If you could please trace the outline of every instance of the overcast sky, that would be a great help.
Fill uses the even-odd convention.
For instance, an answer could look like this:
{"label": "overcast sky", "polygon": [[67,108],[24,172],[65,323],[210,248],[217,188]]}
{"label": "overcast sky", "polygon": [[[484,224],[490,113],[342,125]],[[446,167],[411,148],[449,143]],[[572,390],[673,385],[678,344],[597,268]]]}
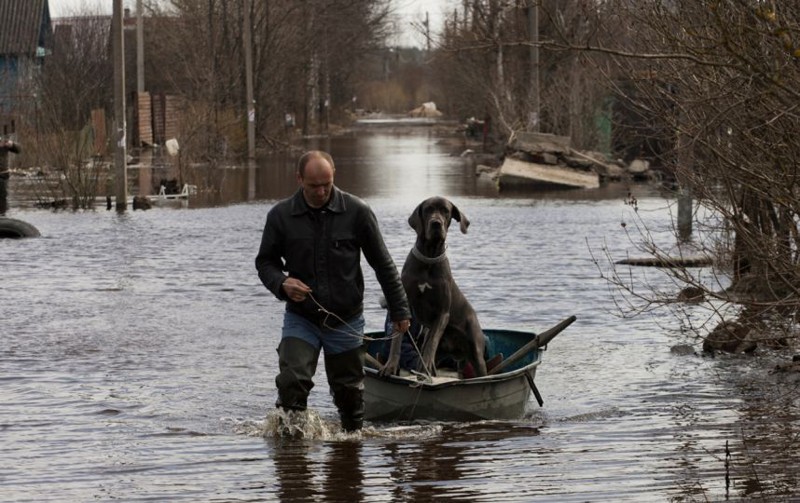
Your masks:
{"label": "overcast sky", "polygon": [[[412,45],[423,46],[425,42],[423,37],[415,32],[412,27],[412,23],[418,23],[424,19],[427,10],[431,29],[434,33],[440,30],[445,8],[451,8],[454,3],[461,4],[456,0],[393,0],[394,6],[398,16],[399,28],[402,32],[400,38],[392,43],[400,45]],[[110,0],[48,0],[52,17],[59,17],[69,16],[78,13],[93,12],[110,14],[114,3]],[[136,7],[136,0],[124,0],[123,4],[134,12]]]}
{"label": "overcast sky", "polygon": [[[77,12],[90,12],[111,13],[113,4],[112,0],[49,0],[49,5],[52,17],[60,17],[69,16]],[[125,1],[126,7],[128,3],[135,7],[135,1]]]}

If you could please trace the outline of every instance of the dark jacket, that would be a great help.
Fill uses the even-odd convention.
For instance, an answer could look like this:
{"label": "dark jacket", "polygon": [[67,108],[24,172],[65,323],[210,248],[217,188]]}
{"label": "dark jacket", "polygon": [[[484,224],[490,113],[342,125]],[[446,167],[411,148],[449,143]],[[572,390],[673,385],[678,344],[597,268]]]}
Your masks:
{"label": "dark jacket", "polygon": [[[342,322],[320,311],[320,305],[346,321],[363,311],[364,280],[361,265],[361,252],[375,272],[389,306],[391,320],[397,321],[411,318],[408,303],[397,269],[384,243],[375,215],[367,204],[359,198],[334,187],[328,204],[321,210],[313,210],[305,203],[301,188],[291,197],[276,204],[268,213],[259,252],[255,262],[261,282],[279,299],[287,302],[287,310],[301,315],[315,323],[333,326]],[[311,296],[300,304],[288,299],[281,287],[287,276],[302,280],[312,289]]]}

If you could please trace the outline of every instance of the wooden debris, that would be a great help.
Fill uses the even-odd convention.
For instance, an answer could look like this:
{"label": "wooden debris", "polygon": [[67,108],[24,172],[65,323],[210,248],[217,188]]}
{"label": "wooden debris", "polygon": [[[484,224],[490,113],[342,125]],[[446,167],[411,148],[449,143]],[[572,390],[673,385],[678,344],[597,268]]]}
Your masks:
{"label": "wooden debris", "polygon": [[542,184],[578,188],[599,188],[599,177],[597,173],[592,171],[582,171],[557,165],[548,165],[522,161],[511,157],[506,157],[500,169],[500,187],[524,183]]}

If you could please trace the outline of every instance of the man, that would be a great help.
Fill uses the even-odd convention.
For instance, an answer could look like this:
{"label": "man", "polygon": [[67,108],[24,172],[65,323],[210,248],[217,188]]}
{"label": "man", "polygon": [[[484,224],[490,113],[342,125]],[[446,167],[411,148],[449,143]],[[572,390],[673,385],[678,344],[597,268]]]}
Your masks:
{"label": "man", "polygon": [[280,369],[276,381],[278,392],[277,406],[289,410],[305,410],[320,351],[324,350],[325,369],[343,429],[348,432],[358,430],[363,426],[364,406],[363,392],[364,354],[362,339],[364,329],[363,306],[364,281],[360,261],[362,252],[375,272],[389,306],[389,315],[397,332],[403,333],[409,329],[410,313],[406,296],[396,267],[386,248],[374,213],[362,200],[334,186],[335,166],[330,154],[320,151],[309,151],[300,158],[296,175],[300,187],[293,196],[278,203],[268,213],[261,244],[255,263],[261,281],[277,298],[286,302],[281,341],[278,348]]}
{"label": "man", "polygon": [[8,208],[7,195],[7,186],[10,175],[9,166],[9,158],[8,153],[10,152],[18,154],[21,150],[18,144],[9,139],[3,140],[5,139],[0,138],[0,215],[5,214]]}

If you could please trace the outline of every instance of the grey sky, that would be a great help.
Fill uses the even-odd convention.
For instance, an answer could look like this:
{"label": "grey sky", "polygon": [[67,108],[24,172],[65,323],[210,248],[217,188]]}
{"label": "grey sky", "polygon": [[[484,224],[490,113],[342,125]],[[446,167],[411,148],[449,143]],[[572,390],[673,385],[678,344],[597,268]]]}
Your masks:
{"label": "grey sky", "polygon": [[[400,45],[424,45],[424,38],[412,29],[412,23],[418,23],[423,20],[427,11],[432,32],[439,32],[445,10],[452,7],[453,3],[460,4],[457,0],[393,0],[395,9],[398,16],[399,29],[402,33],[398,40],[391,42]],[[110,0],[49,0],[50,9],[52,17],[62,17],[81,12],[93,12],[110,14],[114,3]],[[123,5],[135,11],[136,0],[124,0]]]}

